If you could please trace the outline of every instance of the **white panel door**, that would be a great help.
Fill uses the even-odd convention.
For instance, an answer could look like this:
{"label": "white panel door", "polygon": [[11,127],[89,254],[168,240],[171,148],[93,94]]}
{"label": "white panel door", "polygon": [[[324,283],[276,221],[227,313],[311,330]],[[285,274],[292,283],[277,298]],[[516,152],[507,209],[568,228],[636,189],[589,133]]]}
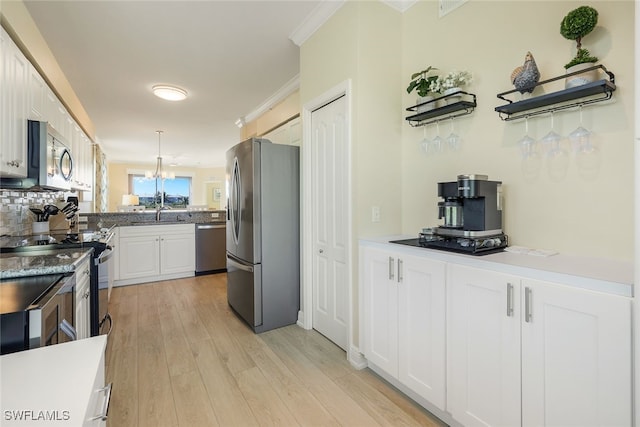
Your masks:
{"label": "white panel door", "polygon": [[364,308],[364,353],[369,362],[375,365],[394,377],[398,378],[398,284],[396,274],[397,259],[394,253],[372,248],[364,248],[361,252],[363,292]]}
{"label": "white panel door", "polygon": [[631,302],[628,298],[569,288],[560,285],[523,279],[523,308],[522,330],[522,384],[523,426],[630,426],[632,413],[631,326]]}
{"label": "white panel door", "polygon": [[312,263],[313,281],[313,327],[343,349],[347,350],[348,291],[347,244],[349,236],[347,234],[347,180],[348,162],[346,126],[346,102],[344,96],[311,113],[312,140],[310,144],[312,152],[312,180],[315,185],[313,190],[312,223],[313,259]]}
{"label": "white panel door", "polygon": [[445,410],[445,371],[446,367],[445,350],[445,281],[446,263],[420,257],[404,255],[398,258],[397,279],[399,292],[398,305],[399,380],[441,410]]}
{"label": "white panel door", "polygon": [[499,426],[512,427],[521,425],[520,318],[519,279],[508,275],[457,265],[449,265],[447,280],[447,408],[454,418],[465,426]]}

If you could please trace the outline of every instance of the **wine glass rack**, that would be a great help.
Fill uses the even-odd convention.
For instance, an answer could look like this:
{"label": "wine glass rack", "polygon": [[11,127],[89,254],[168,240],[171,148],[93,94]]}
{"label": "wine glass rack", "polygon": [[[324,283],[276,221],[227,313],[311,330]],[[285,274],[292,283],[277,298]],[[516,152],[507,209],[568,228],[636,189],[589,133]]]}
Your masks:
{"label": "wine glass rack", "polygon": [[571,76],[598,69],[602,69],[608,78],[562,90],[537,96],[519,101],[511,101],[506,96],[518,92],[516,89],[497,94],[498,98],[509,103],[494,108],[502,120],[507,121],[563,110],[609,100],[616,89],[614,74],[606,69],[603,65],[597,65],[582,70],[570,73],[539,82],[536,87],[541,86]]}
{"label": "wine glass rack", "polygon": [[[405,118],[413,128],[423,126],[440,121],[446,120],[470,114],[472,113],[477,105],[476,99],[476,95],[463,91],[461,91],[438,97],[426,102],[415,105],[405,110],[416,113]],[[442,101],[448,98],[459,96],[462,100],[439,107],[435,107],[438,101]],[[433,104],[434,108],[427,111],[418,112],[419,108]]]}

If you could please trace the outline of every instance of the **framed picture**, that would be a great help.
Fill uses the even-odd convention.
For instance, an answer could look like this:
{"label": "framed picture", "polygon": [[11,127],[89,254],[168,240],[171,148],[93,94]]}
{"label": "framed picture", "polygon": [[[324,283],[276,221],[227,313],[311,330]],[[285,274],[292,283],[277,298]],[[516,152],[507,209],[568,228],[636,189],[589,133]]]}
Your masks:
{"label": "framed picture", "polygon": [[220,201],[221,199],[221,189],[217,188],[214,188],[213,191],[213,200],[216,201]]}

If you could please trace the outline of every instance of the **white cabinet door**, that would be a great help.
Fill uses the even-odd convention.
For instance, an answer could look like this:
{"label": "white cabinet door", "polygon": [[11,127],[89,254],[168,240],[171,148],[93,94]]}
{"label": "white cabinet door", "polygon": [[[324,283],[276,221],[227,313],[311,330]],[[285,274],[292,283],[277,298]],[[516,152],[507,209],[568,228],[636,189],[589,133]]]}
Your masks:
{"label": "white cabinet door", "polygon": [[195,272],[195,235],[191,233],[186,235],[180,234],[166,234],[160,236],[161,243],[160,246],[160,274],[168,274],[186,272]]}
{"label": "white cabinet door", "polygon": [[466,426],[517,426],[521,424],[520,319],[519,279],[508,275],[462,266],[449,264],[447,280],[447,353],[448,357],[447,374],[447,409],[457,421]]}
{"label": "white cabinet door", "polygon": [[42,77],[32,64],[29,67],[29,97],[28,104],[29,114],[28,118],[32,120],[46,121],[45,114],[46,91],[47,85]]}
{"label": "white cabinet door", "polygon": [[632,422],[631,322],[631,302],[629,298],[570,288],[560,285],[523,279],[522,362],[522,417],[524,426],[630,426]]}
{"label": "white cabinet door", "polygon": [[398,378],[398,284],[396,280],[396,258],[394,253],[372,248],[363,248],[362,252],[363,262],[363,285],[365,318],[364,322],[365,330],[365,356],[372,363],[394,377]]}
{"label": "white cabinet door", "polygon": [[26,58],[11,39],[4,29],[0,30],[0,53],[2,61],[0,65],[2,69],[0,97],[1,112],[0,117],[0,176],[27,177],[27,127],[29,88],[29,80],[30,64]]}
{"label": "white cabinet door", "polygon": [[77,339],[82,339],[90,337],[90,265],[88,260],[79,267],[75,274],[76,283],[75,300],[75,324]]}
{"label": "white cabinet door", "polygon": [[128,236],[120,235],[120,250],[119,261],[120,279],[126,279],[141,278],[149,276],[155,276],[160,273],[159,262],[159,236],[155,235],[151,236]]}
{"label": "white cabinet door", "polygon": [[403,254],[397,257],[397,277],[399,293],[398,307],[399,327],[399,379],[405,385],[440,409],[445,410],[445,381],[446,377],[445,342],[445,279],[446,263]]}

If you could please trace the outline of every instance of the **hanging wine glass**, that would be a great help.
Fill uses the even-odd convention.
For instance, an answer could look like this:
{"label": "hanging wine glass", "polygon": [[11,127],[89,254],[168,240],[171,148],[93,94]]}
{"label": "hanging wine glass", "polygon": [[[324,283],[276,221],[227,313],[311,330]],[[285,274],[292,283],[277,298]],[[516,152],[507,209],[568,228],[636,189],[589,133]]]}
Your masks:
{"label": "hanging wine glass", "polygon": [[423,153],[423,154],[428,155],[429,153],[430,140],[427,137],[427,129],[426,125],[424,126],[423,127],[423,138],[419,143],[420,148]]}
{"label": "hanging wine glass", "polygon": [[524,159],[533,157],[537,157],[537,144],[536,140],[529,136],[528,115],[525,118],[525,136],[518,141],[519,146],[520,145],[523,158]]}
{"label": "hanging wine glass", "polygon": [[573,151],[577,153],[581,151],[584,147],[588,152],[594,148],[591,143],[590,139],[591,135],[591,132],[583,127],[583,107],[582,103],[579,107],[579,111],[580,123],[578,128],[577,128],[568,135],[569,141],[570,139],[572,145]]}
{"label": "hanging wine glass", "polygon": [[449,135],[447,136],[446,140],[448,144],[449,149],[453,151],[457,151],[459,149],[461,140],[460,136],[455,133],[454,131],[453,118],[451,118],[451,123],[450,121],[451,127],[451,131]]}
{"label": "hanging wine glass", "polygon": [[560,144],[562,140],[562,136],[555,132],[554,127],[554,114],[555,113],[551,112],[551,130],[540,140],[543,145],[544,149],[547,153],[548,157],[552,157],[558,154],[562,151]]}
{"label": "hanging wine glass", "polygon": [[440,135],[439,125],[439,121],[436,121],[436,136],[431,142],[432,151],[435,155],[435,153],[439,153],[442,151],[443,145],[443,140]]}

